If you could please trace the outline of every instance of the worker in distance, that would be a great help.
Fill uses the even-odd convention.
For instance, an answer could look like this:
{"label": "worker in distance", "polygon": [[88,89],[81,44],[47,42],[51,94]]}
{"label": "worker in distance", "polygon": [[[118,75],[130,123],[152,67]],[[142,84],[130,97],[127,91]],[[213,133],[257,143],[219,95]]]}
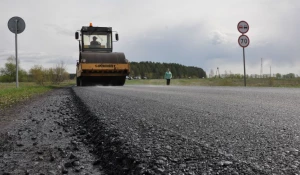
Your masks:
{"label": "worker in distance", "polygon": [[166,80],[166,85],[170,85],[170,81],[172,77],[172,74],[170,70],[169,71],[169,67],[165,73],[164,77]]}

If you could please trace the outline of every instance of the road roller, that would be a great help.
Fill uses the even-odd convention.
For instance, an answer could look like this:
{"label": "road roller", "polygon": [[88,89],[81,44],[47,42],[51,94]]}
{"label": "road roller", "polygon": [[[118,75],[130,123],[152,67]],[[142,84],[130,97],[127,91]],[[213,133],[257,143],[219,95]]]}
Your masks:
{"label": "road roller", "polygon": [[126,76],[128,76],[130,72],[130,66],[128,61],[126,58],[124,53],[118,52],[113,52],[113,42],[118,41],[119,37],[118,32],[112,31],[112,27],[94,27],[92,23],[88,26],[82,26],[81,30],[75,31],[75,38],[79,43],[79,59],[77,60],[76,71],[76,82],[77,86],[98,85],[124,86],[126,80]]}

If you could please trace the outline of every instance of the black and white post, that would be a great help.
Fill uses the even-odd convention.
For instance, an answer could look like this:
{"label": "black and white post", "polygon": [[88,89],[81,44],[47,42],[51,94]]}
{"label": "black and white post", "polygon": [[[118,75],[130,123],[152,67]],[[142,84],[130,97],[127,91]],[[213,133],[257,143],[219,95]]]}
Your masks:
{"label": "black and white post", "polygon": [[249,31],[249,26],[247,22],[245,21],[240,21],[237,26],[238,31],[243,34],[238,38],[238,42],[241,47],[243,47],[243,56],[244,72],[244,86],[246,86],[246,74],[245,57],[245,47],[247,47],[250,43],[250,41],[247,35],[243,35]]}
{"label": "black and white post", "polygon": [[19,87],[18,74],[18,49],[17,34],[22,33],[25,29],[25,23],[23,19],[19,17],[12,17],[8,22],[8,26],[9,30],[13,33],[15,33],[15,50],[16,66],[16,85],[17,89]]}

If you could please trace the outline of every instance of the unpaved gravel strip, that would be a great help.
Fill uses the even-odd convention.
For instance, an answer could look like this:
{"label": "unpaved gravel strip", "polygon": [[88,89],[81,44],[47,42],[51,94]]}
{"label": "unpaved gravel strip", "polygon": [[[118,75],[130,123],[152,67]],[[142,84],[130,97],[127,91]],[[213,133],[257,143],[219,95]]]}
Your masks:
{"label": "unpaved gravel strip", "polygon": [[[82,129],[78,124],[77,119],[79,112],[74,101],[74,96],[71,92],[70,88],[62,88],[64,89],[55,90],[23,106],[22,108],[10,113],[14,120],[0,132],[0,174],[12,175],[16,174],[37,174],[41,175],[68,174],[105,174],[99,164],[93,165],[97,159],[92,154],[89,147],[83,145],[88,143],[84,141],[83,135],[77,134]],[[7,119],[5,124],[9,123]]]}

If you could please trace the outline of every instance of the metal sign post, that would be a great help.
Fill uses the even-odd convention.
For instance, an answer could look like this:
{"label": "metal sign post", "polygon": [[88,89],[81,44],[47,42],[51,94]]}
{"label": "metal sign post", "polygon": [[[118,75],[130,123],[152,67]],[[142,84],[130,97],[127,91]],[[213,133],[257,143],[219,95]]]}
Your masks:
{"label": "metal sign post", "polygon": [[15,50],[16,64],[16,87],[18,88],[19,87],[18,76],[18,53],[17,50],[18,52],[17,45],[18,47],[17,42],[17,34],[18,24],[18,20],[15,20]]}
{"label": "metal sign post", "polygon": [[15,33],[15,49],[16,65],[16,85],[17,89],[19,87],[18,76],[18,54],[17,49],[18,51],[17,47],[18,43],[17,45],[17,34],[22,33],[25,29],[25,23],[23,19],[19,17],[12,17],[8,22],[8,26],[9,30],[13,33]]}
{"label": "metal sign post", "polygon": [[246,88],[246,73],[245,60],[245,55],[244,46],[243,49],[243,57],[244,71],[244,85]]}
{"label": "metal sign post", "polygon": [[246,88],[246,75],[245,58],[245,50],[244,48],[248,46],[250,43],[250,41],[247,35],[243,35],[249,31],[249,26],[247,22],[245,21],[240,21],[237,26],[238,31],[243,34],[238,38],[238,42],[241,47],[243,47],[243,56],[244,72],[244,85]]}

